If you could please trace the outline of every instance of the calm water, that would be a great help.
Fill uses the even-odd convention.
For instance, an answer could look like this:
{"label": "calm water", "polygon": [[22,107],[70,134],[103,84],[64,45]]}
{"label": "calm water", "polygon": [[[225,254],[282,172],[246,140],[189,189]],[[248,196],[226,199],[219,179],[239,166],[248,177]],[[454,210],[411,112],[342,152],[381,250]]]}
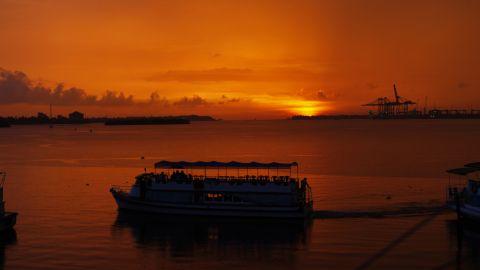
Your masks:
{"label": "calm water", "polygon": [[308,176],[313,188],[316,209],[347,212],[354,211],[399,211],[409,206],[433,207],[442,203],[446,177],[443,170],[480,159],[480,121],[359,121],[231,121],[196,123],[178,126],[108,127],[101,125],[58,126],[52,129],[45,126],[19,126],[0,130],[0,168],[8,172],[6,191],[7,209],[20,213],[15,234],[5,236],[0,242],[0,255],[4,269],[245,269],[458,269],[474,269],[479,267],[480,232],[469,228],[459,238],[454,214],[446,213],[434,216],[416,216],[412,217],[316,219],[309,223],[225,219],[155,218],[118,212],[108,189],[111,184],[127,185],[145,167],[150,170],[154,162],[163,159],[176,160],[299,161],[302,175]]}

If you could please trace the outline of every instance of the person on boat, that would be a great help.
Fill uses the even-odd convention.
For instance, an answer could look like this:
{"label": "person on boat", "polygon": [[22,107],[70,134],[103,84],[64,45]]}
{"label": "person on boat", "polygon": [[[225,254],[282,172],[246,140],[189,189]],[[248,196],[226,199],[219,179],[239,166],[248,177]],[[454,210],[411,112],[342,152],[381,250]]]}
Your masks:
{"label": "person on boat", "polygon": [[163,171],[159,174],[159,178],[161,182],[165,182],[166,178],[166,175]]}

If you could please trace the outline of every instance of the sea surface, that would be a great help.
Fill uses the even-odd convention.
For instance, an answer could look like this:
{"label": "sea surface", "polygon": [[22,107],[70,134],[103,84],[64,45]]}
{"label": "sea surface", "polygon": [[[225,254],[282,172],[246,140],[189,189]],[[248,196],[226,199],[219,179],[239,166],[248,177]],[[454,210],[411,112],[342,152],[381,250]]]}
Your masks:
{"label": "sea surface", "polygon": [[[20,213],[15,231],[0,238],[0,265],[5,269],[304,269],[480,269],[480,229],[459,226],[453,213],[432,211],[442,205],[445,199],[445,186],[449,180],[444,170],[480,160],[480,120],[407,120],[385,121],[365,120],[283,121],[233,121],[195,122],[189,125],[151,126],[106,126],[100,125],[22,126],[0,129],[0,169],[8,172],[5,187],[6,209]],[[136,174],[153,170],[153,163],[160,160],[253,161],[300,162],[300,177],[307,177],[312,187],[318,218],[305,222],[157,217],[118,212],[109,190],[111,185],[131,185]],[[280,170],[279,175],[291,173]],[[226,173],[214,170],[213,174]]]}

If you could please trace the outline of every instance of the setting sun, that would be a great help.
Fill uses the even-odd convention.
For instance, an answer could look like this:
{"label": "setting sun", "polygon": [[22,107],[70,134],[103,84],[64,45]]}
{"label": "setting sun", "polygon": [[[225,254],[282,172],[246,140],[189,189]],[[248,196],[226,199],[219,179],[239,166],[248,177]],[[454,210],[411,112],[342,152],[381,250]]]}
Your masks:
{"label": "setting sun", "polygon": [[300,107],[294,108],[294,112],[300,115],[309,116],[313,116],[317,114],[320,110],[321,109],[315,106],[302,106],[304,107]]}
{"label": "setting sun", "polygon": [[294,100],[296,101],[291,101],[289,105],[290,112],[296,115],[311,116],[317,115],[321,112],[326,110],[326,108],[325,104],[319,101]]}

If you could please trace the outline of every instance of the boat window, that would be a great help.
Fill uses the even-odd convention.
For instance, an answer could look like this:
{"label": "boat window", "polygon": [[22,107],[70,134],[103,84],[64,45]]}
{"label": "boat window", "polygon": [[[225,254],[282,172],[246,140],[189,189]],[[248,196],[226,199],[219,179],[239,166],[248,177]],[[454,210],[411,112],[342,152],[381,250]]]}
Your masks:
{"label": "boat window", "polygon": [[208,201],[223,201],[224,197],[224,194],[220,193],[206,193],[205,196],[205,200]]}

